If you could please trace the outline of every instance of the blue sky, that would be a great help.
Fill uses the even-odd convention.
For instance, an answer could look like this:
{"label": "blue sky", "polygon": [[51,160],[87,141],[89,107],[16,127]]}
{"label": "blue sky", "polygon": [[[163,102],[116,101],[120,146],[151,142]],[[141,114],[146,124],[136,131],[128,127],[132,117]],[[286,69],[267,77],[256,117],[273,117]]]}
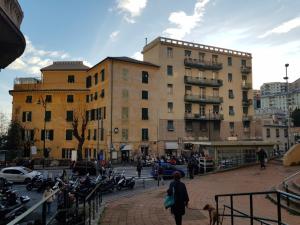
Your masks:
{"label": "blue sky", "polygon": [[13,81],[15,77],[31,76],[39,76],[39,69],[50,64],[54,60],[83,60],[88,65],[94,65],[106,56],[128,56],[142,58],[140,53],[147,37],[149,41],[159,36],[163,36],[243,51],[251,52],[253,56],[253,82],[255,88],[259,88],[261,84],[265,82],[282,81],[285,74],[284,64],[288,62],[290,66],[288,71],[291,82],[300,77],[300,1],[290,0],[254,0],[250,1],[226,0],[84,0],[45,0],[41,1],[27,0],[18,0],[24,12],[24,18],[21,29],[27,39],[27,45],[24,55],[0,73],[0,110],[10,114],[11,108],[11,98],[7,91],[13,88]]}

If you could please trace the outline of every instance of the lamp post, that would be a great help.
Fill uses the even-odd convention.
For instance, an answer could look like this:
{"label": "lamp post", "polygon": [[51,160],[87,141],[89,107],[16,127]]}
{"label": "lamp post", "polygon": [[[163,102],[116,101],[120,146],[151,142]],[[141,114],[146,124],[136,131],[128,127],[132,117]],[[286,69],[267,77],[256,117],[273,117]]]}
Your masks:
{"label": "lamp post", "polygon": [[[44,128],[43,127],[44,131],[43,144],[43,155],[46,159],[47,158],[46,151],[46,115],[47,103],[43,97],[40,97],[40,98],[37,103],[37,104],[41,105],[44,109],[44,122],[43,126]],[[43,162],[43,169],[44,167],[45,163],[44,165],[44,159]]]}
{"label": "lamp post", "polygon": [[286,110],[287,114],[287,151],[290,147],[290,140],[289,135],[290,121],[290,117],[289,100],[289,91],[288,82],[287,69],[289,65],[287,62],[285,65],[286,73],[285,77],[282,78],[286,81],[286,102],[287,112]]}

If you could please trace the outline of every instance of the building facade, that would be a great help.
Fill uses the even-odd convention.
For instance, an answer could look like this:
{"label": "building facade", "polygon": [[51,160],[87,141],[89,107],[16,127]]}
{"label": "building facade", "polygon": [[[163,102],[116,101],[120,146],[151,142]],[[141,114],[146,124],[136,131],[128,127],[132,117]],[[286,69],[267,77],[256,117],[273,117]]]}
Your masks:
{"label": "building facade", "polygon": [[255,126],[252,120],[254,111],[252,101],[252,55],[248,53],[159,37],[148,44],[143,48],[144,62],[125,57],[108,57],[91,68],[84,66],[82,62],[55,62],[51,65],[41,69],[42,75],[41,79],[17,78],[13,89],[9,92],[13,97],[13,118],[21,122],[24,129],[24,139],[28,141],[30,146],[36,146],[39,156],[43,155],[41,151],[44,147],[49,150],[49,157],[72,159],[76,152],[78,142],[74,137],[72,124],[78,120],[79,128],[86,122],[86,126],[82,154],[84,158],[95,159],[118,159],[129,160],[137,156],[146,155],[157,156],[167,154],[180,154],[185,148],[185,143],[192,141],[206,141],[251,140],[255,138]]}

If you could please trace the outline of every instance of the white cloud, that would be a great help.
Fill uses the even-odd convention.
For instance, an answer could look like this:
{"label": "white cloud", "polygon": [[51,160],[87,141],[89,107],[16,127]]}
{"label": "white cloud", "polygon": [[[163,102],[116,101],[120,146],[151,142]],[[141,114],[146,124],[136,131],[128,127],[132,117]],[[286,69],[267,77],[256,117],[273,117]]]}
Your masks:
{"label": "white cloud", "polygon": [[[40,74],[40,69],[49,65],[54,61],[65,60],[76,60],[73,58],[67,53],[63,51],[49,51],[35,47],[27,36],[25,36],[26,42],[26,47],[25,51],[21,57],[17,59],[11,64],[9,65],[7,69],[21,71],[25,73],[24,75],[28,74],[32,76],[32,75],[36,75],[35,76]],[[92,65],[86,61],[85,60],[85,65],[90,65],[88,66]]]}
{"label": "white cloud", "polygon": [[110,34],[110,39],[113,41],[115,41],[118,36],[120,32],[119,31],[115,31]]}
{"label": "white cloud", "polygon": [[264,38],[270,35],[274,34],[278,34],[287,33],[292,30],[298,27],[300,27],[300,17],[297,17],[295,18],[285,22],[278,26],[268,31],[267,31],[263,34],[257,37],[261,38]]}
{"label": "white cloud", "polygon": [[132,59],[133,58],[137,60],[143,61],[143,54],[140,52],[136,52],[132,55]]}
{"label": "white cloud", "polygon": [[134,18],[140,16],[142,11],[146,6],[147,4],[147,0],[117,0],[117,8],[120,12],[124,14],[124,17],[123,17],[127,22],[131,23],[135,23],[135,22]]}
{"label": "white cloud", "polygon": [[197,0],[197,3],[195,4],[194,11],[192,15],[188,15],[183,11],[176,12],[172,12],[169,17],[169,21],[171,24],[175,24],[175,27],[169,28],[168,28],[162,33],[167,36],[171,38],[180,39],[182,39],[194,29],[202,20],[205,11],[205,7],[210,0]]}

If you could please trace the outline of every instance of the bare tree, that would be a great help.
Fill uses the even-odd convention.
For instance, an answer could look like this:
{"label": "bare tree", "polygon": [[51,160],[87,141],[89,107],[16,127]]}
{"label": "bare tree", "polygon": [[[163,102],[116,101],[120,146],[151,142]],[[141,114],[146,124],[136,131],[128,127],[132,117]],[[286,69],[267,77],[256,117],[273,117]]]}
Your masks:
{"label": "bare tree", "polygon": [[80,161],[82,160],[82,149],[85,139],[85,132],[87,127],[88,121],[86,117],[86,110],[77,110],[79,111],[75,112],[72,124],[73,130],[73,136],[77,139],[78,143],[77,148],[77,160]]}
{"label": "bare tree", "polygon": [[0,134],[1,136],[7,134],[9,123],[9,121],[6,115],[4,114],[6,113],[0,112]]}

